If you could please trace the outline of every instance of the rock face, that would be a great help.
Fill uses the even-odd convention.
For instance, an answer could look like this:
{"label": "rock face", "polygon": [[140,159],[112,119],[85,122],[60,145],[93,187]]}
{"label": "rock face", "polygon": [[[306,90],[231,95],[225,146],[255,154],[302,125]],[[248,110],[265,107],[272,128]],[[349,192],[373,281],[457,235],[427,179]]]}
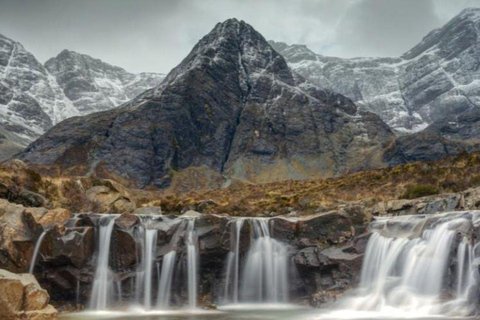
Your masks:
{"label": "rock face", "polygon": [[84,54],[80,54],[72,51],[64,50],[55,57],[48,60],[45,64],[45,68],[53,75],[65,94],[82,115],[88,114],[94,112],[108,110],[120,105],[132,99],[141,93],[149,89],[158,85],[164,79],[165,75],[157,73],[148,73],[132,74],[119,67],[108,64],[98,59],[96,59]]}
{"label": "rock face", "polygon": [[0,34],[0,113],[1,117],[0,124],[0,160],[7,158],[22,149],[30,142],[43,133],[53,125],[71,116],[79,115],[77,110],[65,95],[54,79],[37,59],[20,44]]}
{"label": "rock face", "polygon": [[480,9],[466,9],[440,29],[432,31],[416,46],[398,58],[360,58],[346,59],[322,56],[314,53],[303,45],[288,45],[271,41],[273,47],[286,58],[291,68],[314,83],[325,88],[330,88],[350,98],[361,108],[378,114],[386,123],[399,132],[415,132],[423,129],[430,124],[447,116],[457,115],[469,110],[477,109],[480,101],[479,61]]}
{"label": "rock face", "polygon": [[282,179],[300,179],[315,176],[333,175],[351,170],[366,169],[381,166],[381,149],[393,138],[393,133],[375,114],[358,110],[350,100],[341,95],[320,89],[310,84],[291,70],[282,56],[275,51],[258,32],[246,23],[232,19],[219,24],[197,44],[180,65],[173,69],[162,84],[144,93],[121,108],[85,117],[70,119],[56,126],[28,148],[20,157],[30,163],[45,166],[59,166],[63,169],[78,169],[78,173],[95,172],[100,175],[112,175],[128,179],[140,187],[151,185],[167,188],[175,178],[175,173],[187,168],[196,167],[208,172],[216,172],[228,177],[260,182]]}
{"label": "rock face", "polygon": [[20,320],[21,319],[57,319],[57,312],[54,307],[48,304],[50,298],[46,290],[42,289],[33,275],[29,274],[16,274],[0,269],[0,315],[2,319]]}
{"label": "rock face", "polygon": [[65,50],[56,57],[49,60],[44,66],[29,52],[19,43],[0,34],[0,160],[4,160],[21,151],[30,143],[54,125],[68,118],[113,108],[129,100],[142,92],[159,84],[164,78],[164,74],[150,73],[132,74],[119,67],[113,66],[88,56]]}

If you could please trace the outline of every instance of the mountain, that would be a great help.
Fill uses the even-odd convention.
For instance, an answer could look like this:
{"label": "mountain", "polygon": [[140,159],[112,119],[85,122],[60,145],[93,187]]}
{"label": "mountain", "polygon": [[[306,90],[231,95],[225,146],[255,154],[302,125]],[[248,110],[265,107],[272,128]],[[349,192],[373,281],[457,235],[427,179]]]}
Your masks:
{"label": "mountain", "polygon": [[362,109],[376,113],[390,126],[399,133],[408,133],[421,131],[431,124],[442,119],[477,109],[480,103],[480,9],[471,8],[463,11],[444,26],[431,32],[416,46],[398,58],[358,58],[346,59],[324,56],[316,54],[303,45],[288,45],[284,43],[271,41],[270,44],[287,59],[289,65],[292,69],[319,86],[332,89],[350,98]]}
{"label": "mountain", "polygon": [[72,102],[82,115],[89,114],[89,113],[111,109],[132,99],[144,91],[156,86],[164,79],[165,75],[157,73],[146,73],[132,74],[119,67],[108,64],[98,59],[96,59],[84,54],[80,54],[72,51],[64,50],[55,57],[48,60],[45,64],[45,68],[53,75],[65,94]]}
{"label": "mountain", "polygon": [[0,161],[7,159],[19,152],[54,125],[68,118],[113,108],[129,100],[146,90],[156,86],[163,80],[164,75],[157,73],[148,73],[132,74],[119,67],[113,66],[88,56],[65,50],[56,57],[49,60],[43,65],[19,43],[0,34]]}
{"label": "mountain", "polygon": [[258,182],[331,176],[345,172],[382,166],[382,149],[394,138],[394,134],[380,118],[372,113],[358,110],[351,100],[339,94],[314,86],[289,68],[284,58],[274,50],[260,34],[245,22],[231,19],[216,25],[214,29],[199,41],[187,57],[171,71],[160,85],[143,93],[120,108],[81,117],[71,118],[55,126],[27,148],[19,157],[29,163],[46,169],[67,171],[72,174],[92,174],[128,180],[138,187],[165,187],[188,180],[195,189],[214,180],[216,185],[236,179]]}
{"label": "mountain", "polygon": [[0,160],[7,158],[21,150],[29,143],[43,133],[53,125],[69,117],[78,115],[79,113],[62,91],[54,79],[37,59],[20,44],[0,34],[0,156]]}

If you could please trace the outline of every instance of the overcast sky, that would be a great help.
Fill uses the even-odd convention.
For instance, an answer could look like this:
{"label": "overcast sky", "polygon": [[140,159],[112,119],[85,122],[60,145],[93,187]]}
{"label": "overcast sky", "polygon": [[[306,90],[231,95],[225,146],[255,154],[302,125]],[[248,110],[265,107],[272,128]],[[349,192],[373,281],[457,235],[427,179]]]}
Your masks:
{"label": "overcast sky", "polygon": [[0,0],[0,33],[20,42],[42,62],[66,49],[88,54],[133,72],[149,71],[166,73],[183,59],[199,39],[213,28],[216,23],[233,17],[244,20],[263,34],[266,39],[303,44],[320,54],[344,57],[363,56],[397,56],[408,50],[432,29],[440,27],[466,7],[480,7],[480,0],[156,0]]}

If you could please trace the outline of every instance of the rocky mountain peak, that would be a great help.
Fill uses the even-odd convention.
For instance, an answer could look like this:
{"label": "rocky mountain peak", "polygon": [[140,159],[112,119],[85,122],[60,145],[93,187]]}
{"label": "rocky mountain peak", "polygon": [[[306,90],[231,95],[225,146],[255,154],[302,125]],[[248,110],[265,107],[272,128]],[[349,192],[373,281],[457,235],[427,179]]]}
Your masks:
{"label": "rocky mountain peak", "polygon": [[441,28],[433,30],[424,37],[421,42],[403,55],[402,58],[407,59],[413,59],[424,53],[437,51],[442,58],[451,59],[457,56],[467,49],[477,44],[480,28],[480,8],[467,8],[448,22],[448,23]]}
{"label": "rocky mountain peak", "polygon": [[72,102],[82,115],[97,111],[108,110],[120,105],[140,94],[144,91],[156,86],[163,80],[164,75],[157,73],[147,73],[133,74],[120,67],[112,65],[87,55],[68,50],[64,50],[55,57],[48,60],[45,64],[45,68],[52,74],[67,96]]}
{"label": "rocky mountain peak", "polygon": [[244,90],[247,90],[248,82],[266,72],[284,82],[293,85],[294,77],[290,71],[284,58],[275,51],[268,43],[262,35],[255,30],[252,26],[245,22],[232,18],[216,25],[213,30],[201,39],[195,46],[187,57],[183,60],[181,64],[172,70],[168,75],[164,84],[171,84],[182,78],[188,70],[194,69],[203,70],[207,70],[216,69],[217,71],[227,71],[232,69],[241,70],[241,80],[244,86]]}
{"label": "rocky mountain peak", "polygon": [[182,189],[218,187],[237,179],[259,182],[333,175],[351,170],[375,167],[382,149],[393,137],[392,131],[376,116],[367,112],[359,112],[351,100],[339,94],[324,90],[309,83],[289,68],[285,59],[249,24],[235,19],[230,19],[217,25],[197,43],[187,57],[171,71],[161,84],[132,100],[122,107],[99,114],[69,119],[55,127],[27,148],[20,158],[30,163],[76,170],[81,174],[95,173],[101,176],[120,177],[139,187],[155,186],[162,188],[180,184]]}

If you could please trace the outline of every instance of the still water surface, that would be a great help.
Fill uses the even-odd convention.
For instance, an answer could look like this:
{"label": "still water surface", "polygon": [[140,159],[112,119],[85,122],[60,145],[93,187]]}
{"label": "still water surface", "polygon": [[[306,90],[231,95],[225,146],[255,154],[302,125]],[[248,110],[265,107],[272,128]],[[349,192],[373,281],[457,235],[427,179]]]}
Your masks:
{"label": "still water surface", "polygon": [[387,320],[420,319],[424,320],[433,319],[463,319],[461,318],[437,317],[429,317],[419,316],[414,313],[398,313],[398,310],[390,312],[366,312],[347,310],[331,310],[295,307],[290,305],[264,305],[260,307],[248,305],[238,305],[231,308],[226,307],[221,310],[209,311],[200,310],[190,311],[183,310],[171,311],[157,311],[147,312],[140,310],[132,310],[125,312],[117,312],[113,311],[101,312],[85,312],[73,314],[65,314],[60,317],[61,320],[105,320],[109,319],[116,320],[216,320],[275,320],[279,319],[292,320],[348,320],[352,319],[369,320]]}

